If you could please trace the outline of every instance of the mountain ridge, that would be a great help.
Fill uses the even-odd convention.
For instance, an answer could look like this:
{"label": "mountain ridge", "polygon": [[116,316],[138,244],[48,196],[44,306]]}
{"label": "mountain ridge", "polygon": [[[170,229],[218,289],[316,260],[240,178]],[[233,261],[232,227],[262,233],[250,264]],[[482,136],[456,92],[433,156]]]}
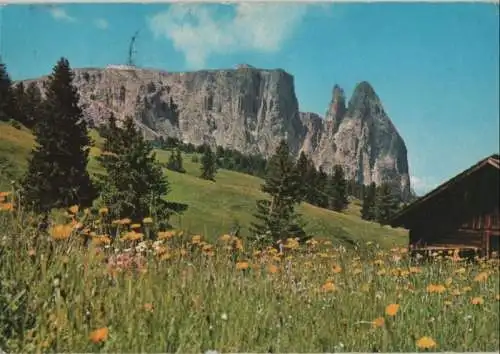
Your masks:
{"label": "mountain ridge", "polygon": [[[80,103],[87,120],[96,126],[103,124],[110,113],[114,113],[119,120],[131,114],[146,136],[150,139],[169,136],[197,145],[206,144],[234,149],[249,154],[261,154],[267,158],[271,155],[281,139],[287,139],[291,151],[296,157],[302,151],[311,156],[316,166],[330,172],[335,164],[342,164],[348,176],[363,184],[389,182],[400,192],[404,200],[410,195],[410,186],[406,146],[395,126],[388,116],[374,88],[366,81],[359,82],[348,101],[340,85],[334,85],[330,105],[324,117],[317,113],[300,111],[295,91],[294,76],[283,69],[262,69],[248,66],[234,68],[202,70],[187,72],[171,72],[163,70],[139,68],[74,68],[74,83],[80,94]],[[26,84],[35,81],[41,90],[49,75],[22,81]]]}

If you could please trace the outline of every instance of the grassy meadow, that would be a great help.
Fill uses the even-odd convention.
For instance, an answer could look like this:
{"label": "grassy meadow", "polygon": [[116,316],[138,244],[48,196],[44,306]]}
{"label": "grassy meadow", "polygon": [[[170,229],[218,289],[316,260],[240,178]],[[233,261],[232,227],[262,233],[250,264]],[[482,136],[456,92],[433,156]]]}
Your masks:
{"label": "grassy meadow", "polygon": [[[302,204],[300,209],[314,238],[301,247],[293,240],[285,240],[282,254],[275,249],[254,250],[245,240],[245,229],[240,239],[226,234],[235,219],[244,227],[252,218],[256,198],[261,198],[260,179],[226,170],[219,171],[215,183],[198,179],[199,167],[185,154],[186,175],[165,170],[173,189],[168,199],[188,204],[189,208],[182,218],[173,219],[175,230],[156,234],[156,241],[149,241],[156,222],[148,218],[141,221],[111,220],[105,208],[81,210],[76,206],[56,215],[47,233],[38,233],[36,216],[25,213],[16,203],[5,168],[13,175],[23,171],[33,140],[31,133],[0,124],[0,163],[3,182],[0,197],[0,346],[8,352],[201,352],[212,350],[223,352],[278,352],[499,351],[499,261],[477,259],[472,264],[452,254],[436,254],[427,262],[408,258],[405,231],[385,228],[359,219],[359,205],[352,205],[346,213],[337,213]],[[166,162],[169,152],[158,151],[158,159]],[[91,159],[89,169],[95,173],[100,167]],[[97,144],[91,155],[99,154],[99,138],[94,134]],[[344,247],[351,241],[358,242],[359,248]]]}
{"label": "grassy meadow", "polygon": [[[266,197],[260,190],[262,179],[241,173],[220,169],[217,174],[215,183],[200,179],[200,164],[192,162],[192,154],[183,154],[184,174],[164,169],[173,190],[167,197],[171,201],[187,204],[189,208],[180,216],[174,216],[172,222],[176,227],[191,233],[199,233],[210,239],[214,239],[222,233],[228,232],[235,222],[240,223],[242,236],[247,236],[249,222],[254,221],[255,201]],[[360,202],[353,202],[345,213],[339,213],[316,207],[306,203],[301,204],[298,209],[307,223],[306,231],[315,236],[330,239],[335,242],[347,245],[355,243],[361,245],[367,241],[376,241],[385,247],[401,246],[407,244],[407,234],[406,230],[383,227],[375,223],[363,221],[360,217]],[[24,128],[20,130],[0,121],[0,166],[3,170],[0,174],[0,190],[10,190],[10,180],[19,175],[27,166],[27,159],[34,142],[33,137],[29,131]],[[103,142],[96,132],[92,130],[91,135],[96,144],[91,151],[91,157],[88,168],[91,173],[102,172],[98,163],[94,158],[99,152]],[[170,155],[170,151],[156,150],[157,157],[160,162],[167,162]]]}

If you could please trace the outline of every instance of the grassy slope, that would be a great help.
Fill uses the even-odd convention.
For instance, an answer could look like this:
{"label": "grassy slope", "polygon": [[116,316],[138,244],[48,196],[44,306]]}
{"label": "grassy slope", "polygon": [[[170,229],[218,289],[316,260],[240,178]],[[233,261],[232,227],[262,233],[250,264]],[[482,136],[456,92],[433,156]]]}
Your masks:
{"label": "grassy slope", "polygon": [[[255,200],[265,196],[260,190],[261,179],[251,176],[227,170],[219,170],[215,183],[198,178],[200,165],[191,161],[191,155],[184,154],[184,166],[188,173],[182,174],[165,170],[173,190],[169,195],[170,200],[188,204],[189,208],[180,219],[176,217],[171,221],[177,226],[195,233],[201,233],[208,237],[213,237],[228,232],[235,219],[245,228],[253,219],[252,214],[255,208]],[[346,213],[337,213],[304,203],[298,208],[307,223],[307,230],[317,237],[329,238],[339,241],[353,240],[358,241],[376,241],[382,245],[387,246],[406,244],[407,239],[405,230],[396,230],[379,226],[379,225],[361,220],[359,216],[359,204],[352,203]],[[0,177],[0,190],[8,189],[8,181],[23,171],[27,165],[26,160],[34,141],[30,132],[25,129],[18,130],[8,124],[0,123]],[[91,133],[97,145],[90,151],[93,158],[100,152],[99,147],[103,141],[95,132]],[[170,152],[157,150],[158,161],[166,162]],[[88,170],[95,172],[99,170],[99,164],[91,157]],[[248,231],[244,228],[241,232],[244,234]]]}

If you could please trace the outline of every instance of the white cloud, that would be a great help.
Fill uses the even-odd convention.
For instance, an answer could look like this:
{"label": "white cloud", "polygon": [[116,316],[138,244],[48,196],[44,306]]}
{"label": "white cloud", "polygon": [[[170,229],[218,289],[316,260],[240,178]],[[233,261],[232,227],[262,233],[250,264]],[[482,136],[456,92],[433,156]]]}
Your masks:
{"label": "white cloud", "polygon": [[236,10],[232,17],[222,17],[216,18],[216,14],[211,5],[172,4],[167,11],[161,12],[149,19],[149,26],[156,38],[164,37],[172,41],[175,49],[183,53],[188,66],[195,68],[202,68],[209,57],[215,54],[228,54],[242,51],[275,52],[280,50],[283,44],[291,35],[304,16],[307,10],[307,4],[249,3],[239,3],[234,5]]}
{"label": "white cloud", "polygon": [[425,177],[410,176],[411,187],[413,188],[418,195],[423,195],[429,192],[435,188],[436,188],[438,184],[431,178]]}
{"label": "white cloud", "polygon": [[76,18],[71,16],[63,9],[59,7],[51,7],[49,11],[52,17],[57,20],[69,22],[76,22]]}
{"label": "white cloud", "polygon": [[99,19],[95,19],[94,24],[97,28],[104,30],[108,28],[109,26],[109,25],[108,21],[102,18],[97,18]]}

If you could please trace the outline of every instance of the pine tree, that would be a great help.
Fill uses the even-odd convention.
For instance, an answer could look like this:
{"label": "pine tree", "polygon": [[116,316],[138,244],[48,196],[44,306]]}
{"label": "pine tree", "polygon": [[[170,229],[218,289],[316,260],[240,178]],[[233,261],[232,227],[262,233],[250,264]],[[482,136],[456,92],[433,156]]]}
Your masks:
{"label": "pine tree", "polygon": [[174,149],[176,150],[172,150],[167,164],[167,168],[170,170],[182,173],[186,172],[184,171],[183,164],[182,155],[179,147],[178,147]]}
{"label": "pine tree", "polygon": [[26,118],[25,109],[27,102],[25,91],[25,87],[23,82],[19,82],[13,89],[13,97],[15,104],[16,115],[13,119],[26,126],[27,119]]}
{"label": "pine tree", "polygon": [[376,216],[375,204],[376,200],[376,186],[373,181],[369,186],[364,186],[363,191],[363,198],[361,214],[362,219],[367,220],[375,220]]}
{"label": "pine tree", "polygon": [[40,90],[35,82],[31,82],[27,87],[25,92],[24,101],[24,105],[22,111],[25,122],[23,123],[28,129],[33,129],[40,116],[40,113],[43,101],[42,100],[42,96]]}
{"label": "pine tree", "polygon": [[166,201],[161,198],[170,191],[168,182],[162,171],[160,164],[156,161],[156,157],[151,144],[144,139],[142,134],[136,128],[132,117],[127,117],[122,128],[118,127],[114,116],[110,116],[108,125],[102,134],[105,141],[102,155],[97,158],[107,173],[100,176],[102,191],[101,195],[102,200],[109,209],[113,217],[118,218],[128,217],[135,221],[140,221],[145,217],[152,216],[159,222],[167,222],[170,213]]}
{"label": "pine tree", "polygon": [[250,228],[255,240],[263,244],[268,244],[288,238],[298,237],[305,240],[306,235],[303,229],[303,225],[294,209],[301,199],[300,177],[297,172],[292,159],[290,155],[287,143],[283,139],[278,147],[274,155],[269,161],[265,181],[261,188],[263,192],[269,195],[270,199],[257,201],[255,218],[258,220],[252,223]]}
{"label": "pine tree", "polygon": [[331,180],[331,199],[330,203],[331,209],[338,212],[342,211],[347,208],[349,203],[347,197],[347,183],[342,166],[335,164],[333,174]]}
{"label": "pine tree", "polygon": [[82,207],[90,206],[96,195],[96,191],[87,170],[88,158],[91,142],[81,110],[78,105],[79,96],[77,90],[72,84],[73,76],[69,63],[65,58],[61,58],[53,68],[53,72],[48,81],[48,87],[46,93],[46,99],[41,108],[41,116],[34,131],[35,135],[36,145],[32,152],[28,170],[21,182],[21,194],[26,206],[42,211],[47,211],[53,208],[67,207],[76,203]]}
{"label": "pine tree", "polygon": [[300,154],[298,159],[296,163],[296,172],[300,179],[301,184],[300,188],[301,192],[301,200],[307,201],[310,194],[310,184],[311,180],[308,180],[309,166],[309,162],[308,158],[304,152],[302,151]]}
{"label": "pine tree", "polygon": [[324,170],[322,166],[320,166],[315,181],[314,200],[313,204],[319,207],[324,208],[328,208],[329,204],[329,200],[328,189],[327,187],[329,183],[329,179],[327,174]]}
{"label": "pine tree", "polygon": [[11,119],[15,119],[16,113],[15,101],[13,92],[12,87],[12,82],[9,75],[7,71],[6,65],[0,62],[0,121],[8,121]]}
{"label": "pine tree", "polygon": [[181,173],[185,173],[186,172],[184,168],[183,167],[183,160],[181,151],[179,147],[177,147],[176,150],[176,154],[175,158],[176,160],[176,164],[178,169],[177,171]]}
{"label": "pine tree", "polygon": [[201,159],[201,173],[200,177],[203,179],[214,181],[217,170],[216,158],[215,154],[211,150],[210,146],[206,145],[203,150],[203,155]]}
{"label": "pine tree", "polygon": [[399,200],[393,192],[391,187],[388,183],[384,183],[377,189],[376,202],[376,219],[380,224],[384,225],[388,224],[391,218],[397,211],[399,207]]}

